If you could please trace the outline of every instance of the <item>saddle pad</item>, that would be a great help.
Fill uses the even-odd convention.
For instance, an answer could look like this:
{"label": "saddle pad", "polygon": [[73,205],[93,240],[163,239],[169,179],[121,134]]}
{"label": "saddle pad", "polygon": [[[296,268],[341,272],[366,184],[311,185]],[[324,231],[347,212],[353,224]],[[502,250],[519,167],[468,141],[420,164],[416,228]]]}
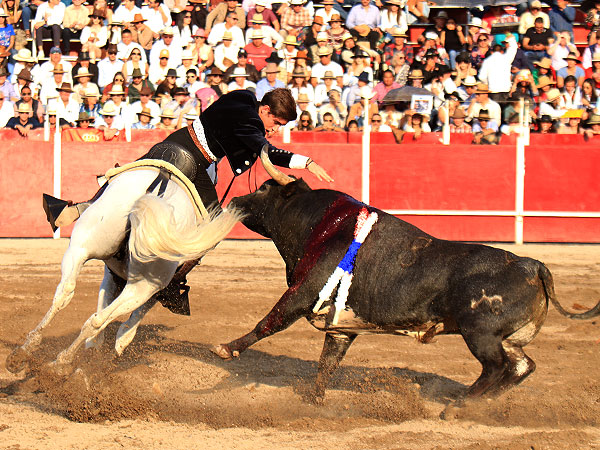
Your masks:
{"label": "saddle pad", "polygon": [[197,216],[199,220],[209,220],[209,215],[193,183],[178,169],[172,164],[163,160],[149,159],[145,159],[132,162],[119,167],[109,169],[104,176],[108,183],[117,176],[127,171],[143,169],[153,169],[159,171],[162,169],[166,170],[172,175],[171,179],[177,183],[187,194],[194,205]]}

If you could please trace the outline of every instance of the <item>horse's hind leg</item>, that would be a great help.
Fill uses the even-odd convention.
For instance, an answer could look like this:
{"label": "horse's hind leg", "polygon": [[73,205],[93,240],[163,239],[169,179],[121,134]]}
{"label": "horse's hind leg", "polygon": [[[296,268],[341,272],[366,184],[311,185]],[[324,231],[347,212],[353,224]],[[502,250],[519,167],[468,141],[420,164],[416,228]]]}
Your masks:
{"label": "horse's hind leg", "polygon": [[58,372],[64,372],[71,363],[78,349],[86,340],[95,338],[106,326],[122,315],[129,314],[144,304],[157,292],[166,286],[172,277],[177,267],[177,263],[159,260],[144,265],[144,275],[152,274],[152,282],[148,281],[141,273],[141,265],[133,260],[132,265],[138,265],[137,270],[133,270],[135,275],[129,274],[130,279],[119,296],[101,312],[93,314],[84,324],[80,334],[75,340],[70,347],[60,353],[52,364]]}
{"label": "horse's hind leg", "polygon": [[63,309],[69,304],[73,297],[77,278],[84,264],[90,258],[87,252],[84,248],[76,246],[71,242],[62,260],[61,267],[61,280],[55,292],[52,304],[50,308],[39,324],[29,333],[23,345],[14,350],[7,358],[6,363],[7,370],[13,373],[16,373],[23,369],[29,356],[40,346],[42,339],[42,331],[51,321],[58,312]]}
{"label": "horse's hind leg", "polygon": [[131,342],[135,336],[140,323],[144,317],[152,308],[157,303],[156,296],[154,296],[145,303],[134,311],[132,313],[127,321],[121,324],[117,333],[115,348],[117,354],[121,355],[124,350]]}
{"label": "horse's hind leg", "polygon": [[[97,309],[98,313],[104,309],[110,304],[112,303],[117,296],[119,289],[113,275],[105,265],[104,272],[104,276],[99,291]],[[104,341],[104,331],[102,331],[93,339],[88,339],[86,342],[86,348],[100,348]]]}

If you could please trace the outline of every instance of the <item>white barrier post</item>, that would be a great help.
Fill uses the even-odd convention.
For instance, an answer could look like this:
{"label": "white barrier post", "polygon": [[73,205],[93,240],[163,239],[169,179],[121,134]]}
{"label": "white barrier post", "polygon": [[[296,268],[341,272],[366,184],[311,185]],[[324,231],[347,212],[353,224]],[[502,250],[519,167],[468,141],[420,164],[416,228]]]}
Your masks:
{"label": "white barrier post", "polygon": [[[57,198],[61,198],[61,155],[62,151],[61,142],[60,119],[60,115],[57,110],[56,123],[54,136],[53,155],[53,195]],[[60,227],[54,232],[53,237],[55,239],[60,239]]]}
{"label": "white barrier post", "polygon": [[515,243],[519,245],[523,244],[523,227],[524,205],[524,189],[525,167],[525,152],[526,138],[524,110],[524,102],[522,98],[520,101],[519,116],[519,123],[520,125],[519,134],[517,138],[516,153],[516,161],[515,210]]}
{"label": "white barrier post", "polygon": [[443,145],[450,145],[450,138],[449,117],[449,107],[447,101],[445,101],[443,106],[445,110],[445,118],[442,130],[442,141]]}
{"label": "white barrier post", "polygon": [[361,201],[366,204],[369,204],[370,198],[370,134],[369,113],[369,104],[370,100],[374,95],[370,88],[368,86],[364,86],[361,90],[361,97],[365,103],[364,112],[364,120],[362,142],[362,180]]}

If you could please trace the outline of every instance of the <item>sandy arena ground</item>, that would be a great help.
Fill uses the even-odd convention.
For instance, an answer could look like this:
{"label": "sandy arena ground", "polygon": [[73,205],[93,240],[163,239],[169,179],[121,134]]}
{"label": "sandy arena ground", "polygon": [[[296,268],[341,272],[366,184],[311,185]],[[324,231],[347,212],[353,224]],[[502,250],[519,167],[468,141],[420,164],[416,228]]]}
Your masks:
{"label": "sandy arena ground", "polygon": [[[76,363],[84,372],[63,381],[26,371],[14,376],[4,368],[5,357],[45,315],[60,277],[60,261],[68,240],[0,240],[0,245],[0,448],[17,450],[60,449],[288,449],[569,449],[600,448],[600,321],[572,321],[561,316],[551,307],[544,329],[526,349],[538,368],[524,383],[495,401],[484,401],[461,410],[453,421],[438,418],[448,402],[458,398],[480,373],[480,367],[459,336],[440,336],[426,346],[406,337],[382,336],[360,336],[350,349],[327,394],[323,407],[304,402],[302,394],[312,385],[324,336],[302,319],[286,331],[258,343],[233,362],[221,361],[208,350],[214,344],[228,342],[252,329],[285,290],[284,264],[270,241],[224,241],[190,276],[192,316],[177,316],[158,305],[148,314],[132,344],[120,358],[114,358],[112,347],[118,322],[109,327],[103,350],[81,350]],[[559,300],[568,308],[590,307],[600,299],[600,245],[501,245],[508,250],[544,261],[553,273]],[[103,265],[91,261],[80,276],[74,300],[46,330],[45,339],[36,359],[45,363],[74,340],[85,320],[94,312]]]}

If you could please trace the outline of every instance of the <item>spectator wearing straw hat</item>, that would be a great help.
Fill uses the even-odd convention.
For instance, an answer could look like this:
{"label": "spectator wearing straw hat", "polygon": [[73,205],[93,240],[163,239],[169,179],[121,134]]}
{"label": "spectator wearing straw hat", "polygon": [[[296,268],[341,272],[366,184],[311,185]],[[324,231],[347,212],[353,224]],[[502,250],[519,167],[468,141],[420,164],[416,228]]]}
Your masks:
{"label": "spectator wearing straw hat", "polygon": [[585,72],[582,67],[578,65],[580,62],[578,57],[578,53],[571,52],[563,59],[567,62],[567,66],[560,69],[556,72],[557,87],[560,89],[564,86],[566,77],[570,75],[574,76],[576,78],[578,86],[581,86],[585,77]]}
{"label": "spectator wearing straw hat", "polygon": [[[593,74],[596,72],[600,72],[600,50],[594,53],[590,58],[590,63],[589,67],[585,69],[585,78],[592,78]],[[586,50],[590,49],[588,47]]]}
{"label": "spectator wearing straw hat", "polygon": [[[14,84],[17,80],[17,76],[23,69],[27,69],[31,72],[33,77],[33,70],[36,65],[36,59],[32,55],[31,51],[26,48],[21,48],[18,52],[13,58],[16,62],[13,67],[13,71],[10,80]],[[39,73],[39,65],[35,71],[35,72]]]}
{"label": "spectator wearing straw hat", "polygon": [[[263,18],[266,22],[266,26],[267,25],[273,28],[278,32],[280,31],[281,27],[279,20],[275,14],[272,9],[270,0],[256,0],[253,7],[250,8],[247,12],[249,18],[253,17],[257,13],[262,14]],[[244,6],[246,3],[244,1]]]}
{"label": "spectator wearing straw hat", "polygon": [[43,107],[40,101],[32,97],[33,92],[29,86],[24,86],[21,92],[21,99],[14,104],[14,115],[16,115],[18,108],[21,104],[27,104],[31,106],[31,116],[35,115],[37,119],[41,122],[43,118]]}
{"label": "spectator wearing straw hat", "polygon": [[169,50],[169,58],[168,62],[170,66],[174,68],[181,64],[181,58],[182,48],[179,42],[175,42],[174,35],[174,31],[172,27],[168,26],[161,30],[161,37],[159,40],[155,41],[150,52],[149,63],[151,67],[160,63],[160,56],[163,50]]}
{"label": "spectator wearing straw hat", "polygon": [[81,107],[80,103],[75,100],[73,96],[73,90],[70,83],[63,82],[57,90],[59,95],[57,99],[52,99],[48,104],[48,108],[52,108],[60,115],[61,119],[65,120],[73,126],[75,126],[79,113]]}
{"label": "spectator wearing straw hat", "polygon": [[122,70],[124,63],[120,60],[117,57],[118,50],[116,44],[109,44],[107,47],[107,56],[98,63],[98,85],[100,89],[102,89],[113,81],[114,77],[117,72],[122,72]]}
{"label": "spectator wearing straw hat", "polygon": [[21,136],[26,137],[28,136],[30,130],[42,127],[43,125],[38,121],[37,117],[33,116],[31,106],[28,104],[24,103],[19,106],[17,111],[17,115],[8,120],[5,127],[8,128],[17,130]]}
{"label": "spectator wearing straw hat", "polygon": [[138,114],[138,121],[132,125],[132,129],[141,130],[148,130],[157,128],[151,123],[152,116],[149,108],[143,108]]}
{"label": "spectator wearing straw hat", "polygon": [[91,74],[91,82],[97,84],[98,80],[98,68],[96,64],[91,61],[90,53],[81,51],[78,55],[76,64],[73,67],[71,71],[71,78],[74,79],[73,77],[77,74],[79,69],[83,67],[87,69]]}
{"label": "spectator wearing straw hat", "polygon": [[561,108],[560,104],[561,94],[559,90],[554,87],[547,92],[545,101],[540,102],[539,109],[539,114],[540,116],[545,114],[549,116],[554,120],[558,120],[562,117],[566,110]]}
{"label": "spectator wearing straw hat", "polygon": [[263,36],[263,41],[266,45],[279,50],[282,46],[284,40],[282,37],[273,27],[269,26],[261,13],[256,13],[252,16],[249,16],[249,26],[245,34],[245,44],[247,45],[252,42],[252,36],[255,30],[260,31]]}
{"label": "spectator wearing straw hat", "polygon": [[289,0],[289,7],[281,14],[281,27],[280,32],[283,37],[285,37],[289,34],[297,36],[304,27],[310,26],[311,22],[311,13],[304,5],[304,0]]}
{"label": "spectator wearing straw hat", "polygon": [[252,92],[256,92],[256,84],[248,80],[248,75],[244,69],[240,67],[236,67],[233,71],[230,77],[230,82],[228,85],[228,91],[230,92],[236,90],[244,89],[248,90]]}
{"label": "spectator wearing straw hat", "polygon": [[398,27],[394,27],[390,32],[392,38],[391,42],[387,43],[384,47],[382,62],[388,66],[390,66],[393,57],[397,54],[402,54],[407,64],[411,65],[414,60],[414,52],[411,46],[406,45],[406,40],[408,39],[408,35]]}
{"label": "spectator wearing straw hat", "polygon": [[140,14],[136,14],[132,23],[133,27],[129,30],[132,32],[132,40],[141,46],[143,50],[147,61],[154,41],[154,37],[155,33],[151,30],[149,26],[145,24],[146,19]]}
{"label": "spectator wearing straw hat", "polygon": [[137,119],[137,114],[142,111],[143,108],[149,108],[152,114],[152,118],[151,122],[155,125],[160,121],[161,108],[156,102],[152,100],[153,91],[149,87],[145,86],[140,90],[140,99],[130,104],[125,113],[124,116],[125,121],[129,123],[134,123]]}
{"label": "spectator wearing straw hat", "polygon": [[193,54],[191,50],[186,49],[182,51],[182,64],[176,68],[178,78],[177,85],[182,86],[187,82],[186,77],[188,70],[194,70],[198,76],[198,68],[193,64]]}
{"label": "spectator wearing straw hat", "polygon": [[41,64],[38,73],[32,72],[36,81],[41,85],[48,79],[53,78],[53,71],[58,65],[65,70],[65,77],[64,81],[72,82],[71,75],[72,64],[67,60],[58,46],[53,46],[49,52],[49,60]]}
{"label": "spectator wearing straw hat", "polygon": [[124,27],[129,28],[133,21],[136,14],[143,14],[140,8],[136,6],[135,0],[123,0],[121,3],[114,11],[112,19],[113,23],[117,22],[122,23]]}
{"label": "spectator wearing straw hat", "polygon": [[239,50],[239,48],[233,45],[233,39],[231,33],[227,31],[223,36],[223,42],[216,46],[214,50],[214,65],[224,72],[231,66],[237,64],[237,57]]}
{"label": "spectator wearing straw hat", "polygon": [[480,110],[486,110],[493,121],[497,124],[501,123],[501,108],[498,103],[490,99],[490,90],[486,83],[478,83],[475,92],[475,100],[469,106],[467,110],[467,114],[469,118],[477,118],[479,114]]}
{"label": "spectator wearing straw hat", "polygon": [[386,35],[390,36],[392,31],[396,28],[403,32],[407,32],[408,28],[407,17],[404,11],[405,2],[401,0],[388,0],[384,3],[384,7],[381,11],[381,29]]}
{"label": "spectator wearing straw hat", "polygon": [[256,84],[261,78],[260,74],[254,65],[248,62],[248,53],[244,49],[240,49],[238,53],[238,60],[236,64],[229,67],[224,74],[224,78],[227,82],[231,81],[229,79],[235,68],[239,67],[243,68],[248,75],[248,80]]}
{"label": "spectator wearing straw hat", "polygon": [[117,53],[117,58],[123,61],[124,63],[129,60],[134,49],[138,49],[140,53],[141,58],[141,62],[146,62],[147,58],[146,53],[141,45],[133,40],[133,34],[130,29],[126,29],[122,31],[121,41],[117,45],[118,55]]}
{"label": "spectator wearing straw hat", "polygon": [[[51,137],[56,131],[57,119],[57,110],[53,107],[49,107],[47,110],[46,115],[48,119],[48,124]],[[60,129],[62,130],[73,127],[75,126],[66,120],[61,117],[58,122],[60,125]]]}
{"label": "spectator wearing straw hat", "polygon": [[300,93],[296,99],[297,109],[297,116],[299,117],[303,112],[307,112],[310,114],[312,121],[312,125],[317,124],[318,117],[318,113],[317,109],[314,104],[306,93]]}
{"label": "spectator wearing straw hat", "polygon": [[453,113],[449,124],[449,128],[451,133],[472,133],[472,126],[465,122],[466,114],[462,108],[456,108]]}
{"label": "spectator wearing straw hat", "polygon": [[172,131],[176,131],[176,125],[174,121],[176,117],[173,111],[165,108],[160,116],[160,121],[155,128],[165,130]]}
{"label": "spectator wearing straw hat", "polygon": [[252,30],[251,39],[251,43],[247,44],[244,48],[248,55],[249,62],[254,65],[260,73],[267,64],[267,58],[269,58],[273,52],[273,48],[265,44],[263,39],[264,37],[261,30]]}
{"label": "spectator wearing straw hat", "polygon": [[590,139],[596,136],[600,135],[600,115],[596,114],[592,114],[586,123],[589,128],[584,129],[583,133],[586,140]]}
{"label": "spectator wearing straw hat", "polygon": [[95,128],[103,132],[104,141],[110,141],[117,137],[126,126],[122,117],[111,102],[107,102],[99,112],[99,115],[95,122]]}
{"label": "spectator wearing straw hat", "polygon": [[492,119],[487,110],[480,110],[478,115],[476,118],[476,123],[472,126],[473,136],[473,144],[497,144],[499,140],[497,135],[499,128],[498,122]]}
{"label": "spectator wearing straw hat", "polygon": [[147,88],[150,90],[151,94],[153,93],[155,89],[153,84],[146,78],[144,78],[139,68],[134,69],[131,75],[131,83],[127,86],[128,96],[128,100],[130,104],[140,99],[140,93],[142,89]]}
{"label": "spectator wearing straw hat", "polygon": [[310,26],[306,26],[298,33],[297,37],[297,41],[299,44],[299,49],[302,50],[310,51],[311,61],[314,60],[315,55],[312,54],[312,48],[317,46],[317,37],[319,33],[323,31],[323,28],[325,23],[323,18],[319,16],[315,16]]}
{"label": "spectator wearing straw hat", "polygon": [[[61,65],[57,65],[52,71],[53,77],[49,80],[45,81],[40,89],[39,98],[43,105],[47,104],[49,98],[54,98],[58,97],[58,93],[56,89],[61,85],[64,80],[64,76],[65,72]],[[1,68],[0,71],[0,84],[2,79],[1,74]]]}
{"label": "spectator wearing straw hat", "polygon": [[326,71],[321,78],[318,83],[314,88],[314,102],[315,106],[319,107],[329,101],[329,92],[338,86],[336,82],[337,78],[332,71]]}
{"label": "spectator wearing straw hat", "polygon": [[340,65],[332,60],[332,55],[333,51],[329,46],[319,48],[317,55],[318,55],[320,62],[314,65],[311,72],[311,82],[316,88],[317,81],[323,78],[325,72],[330,71],[335,76],[339,86],[343,86],[343,70]]}
{"label": "spectator wearing straw hat", "polygon": [[99,112],[101,108],[99,101],[99,96],[94,90],[90,89],[91,90],[84,90],[82,97],[82,103],[80,109],[80,114],[83,112],[87,113],[90,118],[91,116],[91,123],[95,123],[96,120],[99,116]]}
{"label": "spectator wearing straw hat", "polygon": [[282,47],[277,51],[277,55],[282,59],[281,66],[289,76],[293,71],[295,66],[296,56],[298,52],[298,45],[296,37],[291,35],[288,35],[283,43]]}
{"label": "spectator wearing straw hat", "polygon": [[120,84],[113,84],[110,90],[107,92],[108,96],[108,100],[103,104],[111,103],[114,107],[119,115],[122,115],[128,105],[126,100],[127,96],[127,87]]}
{"label": "spectator wearing straw hat", "polygon": [[224,39],[224,34],[229,33],[232,37],[233,45],[239,49],[240,48],[244,47],[245,43],[244,36],[242,29],[239,25],[240,17],[236,11],[228,11],[224,22],[215,24],[215,26],[209,31],[207,42],[211,45],[215,46]]}
{"label": "spectator wearing straw hat", "polygon": [[281,69],[274,63],[268,63],[265,68],[265,76],[257,83],[256,88],[256,97],[260,102],[264,95],[268,92],[277,88],[285,88],[285,84],[280,80],[276,78]]}
{"label": "spectator wearing straw hat", "polygon": [[325,114],[329,113],[333,115],[334,119],[334,124],[341,127],[345,126],[347,115],[348,117],[348,110],[345,104],[341,100],[341,91],[339,87],[333,87],[328,93],[328,101],[324,103],[318,110],[319,116],[319,123],[323,125]]}
{"label": "spectator wearing straw hat", "polygon": [[519,24],[518,33],[523,36],[529,29],[535,25],[535,21],[538,17],[542,19],[543,28],[550,29],[550,20],[548,14],[542,10],[542,3],[538,0],[532,0],[529,5],[529,9],[521,14],[519,20]]}
{"label": "spectator wearing straw hat", "polygon": [[30,71],[27,69],[22,69],[17,76],[17,81],[13,85],[14,89],[18,96],[21,96],[21,90],[25,87],[30,87],[33,93],[35,98],[37,98],[37,92],[39,88],[34,81]]}
{"label": "spectator wearing straw hat", "polygon": [[153,85],[157,86],[165,80],[167,76],[168,71],[171,70],[176,73],[175,69],[173,65],[169,64],[169,50],[163,49],[159,56],[159,63],[156,65],[150,65],[148,73],[148,79]]}
{"label": "spectator wearing straw hat", "polygon": [[92,75],[86,67],[80,67],[76,75],[73,77],[76,83],[74,87],[76,101],[81,101],[81,98],[83,91],[88,89],[93,90],[100,96],[100,91],[97,85],[91,82]]}

